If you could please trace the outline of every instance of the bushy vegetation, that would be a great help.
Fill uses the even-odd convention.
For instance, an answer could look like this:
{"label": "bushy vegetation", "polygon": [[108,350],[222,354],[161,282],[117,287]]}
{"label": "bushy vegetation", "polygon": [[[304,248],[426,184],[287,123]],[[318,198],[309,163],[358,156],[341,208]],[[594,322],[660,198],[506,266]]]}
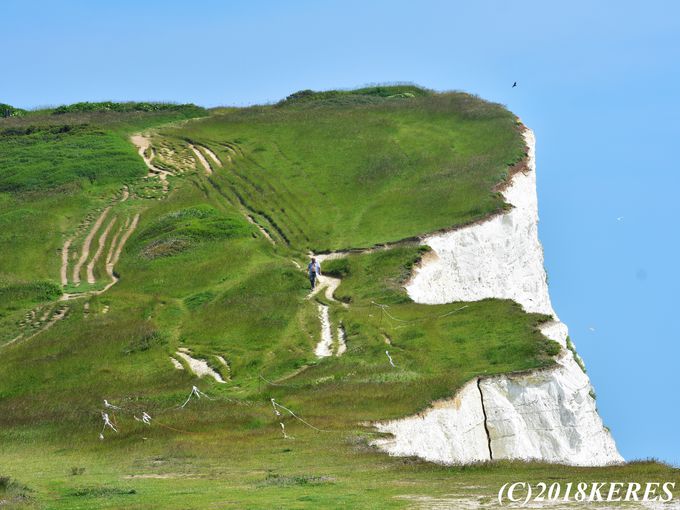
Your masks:
{"label": "bushy vegetation", "polygon": [[22,109],[16,108],[8,104],[0,103],[0,117],[4,118],[13,117],[17,117],[22,116],[27,112]]}
{"label": "bushy vegetation", "polygon": [[349,275],[350,269],[350,264],[348,258],[339,258],[337,259],[332,259],[324,263],[323,274],[329,276],[337,278],[344,278]]}
{"label": "bushy vegetation", "polygon": [[131,495],[136,494],[136,490],[129,488],[112,487],[104,486],[95,486],[93,487],[81,487],[73,490],[67,494],[68,496],[81,497],[95,497],[108,498],[121,495]]}
{"label": "bushy vegetation", "polygon": [[0,136],[0,191],[16,193],[30,191],[66,191],[90,185],[104,185],[123,182],[127,180],[142,176],[146,173],[144,165],[137,156],[134,150],[126,140],[114,133],[87,126],[64,126],[9,128],[4,130]]}
{"label": "bushy vegetation", "polygon": [[35,508],[32,499],[31,489],[7,476],[0,475],[0,506],[11,508]]}
{"label": "bushy vegetation", "polygon": [[152,224],[146,227],[139,235],[139,242],[144,244],[141,254],[148,259],[152,259],[169,256],[180,253],[204,241],[211,241],[252,236],[253,228],[241,215],[220,213],[214,208],[208,205],[199,205],[194,207],[178,210],[159,218]]}
{"label": "bushy vegetation", "polygon": [[408,84],[404,85],[396,85],[372,86],[358,89],[346,90],[315,91],[307,89],[296,92],[288,96],[277,104],[279,106],[287,106],[296,104],[316,102],[314,103],[324,102],[327,104],[356,104],[377,102],[381,99],[403,99],[431,95],[432,92],[415,85]]}
{"label": "bushy vegetation", "polygon": [[60,286],[53,282],[35,281],[36,282],[16,283],[4,286],[0,286],[0,305],[11,303],[15,304],[22,303],[38,303],[57,299],[62,293]]}
{"label": "bushy vegetation", "polygon": [[93,112],[117,112],[121,113],[136,112],[182,111],[192,113],[200,114],[205,110],[193,104],[183,104],[148,102],[116,102],[107,101],[103,102],[81,102],[68,105],[63,105],[56,108],[51,112],[56,115],[68,113]]}
{"label": "bushy vegetation", "polygon": [[[104,186],[123,183],[146,174],[146,168],[127,139],[130,134],[151,124],[201,116],[206,113],[204,109],[191,105],[179,105],[148,103],[108,103],[80,103],[51,110],[30,112],[23,117],[0,119],[0,191],[15,193],[46,191],[62,193],[72,193],[89,186]],[[61,115],[52,115],[58,111]]]}
{"label": "bushy vegetation", "polygon": [[568,336],[566,340],[566,345],[568,349],[572,352],[574,359],[584,373],[588,373],[586,368],[583,360],[576,350],[576,348],[573,342],[569,336]]}

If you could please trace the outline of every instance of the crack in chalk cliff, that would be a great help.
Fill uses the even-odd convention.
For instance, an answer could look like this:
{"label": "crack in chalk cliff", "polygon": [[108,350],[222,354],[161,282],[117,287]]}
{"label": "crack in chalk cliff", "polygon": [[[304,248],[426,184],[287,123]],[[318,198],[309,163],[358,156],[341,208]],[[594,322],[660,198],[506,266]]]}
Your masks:
{"label": "crack in chalk cliff", "polygon": [[481,406],[483,417],[483,424],[487,439],[490,460],[493,460],[493,456],[491,443],[491,439],[488,426],[488,420],[484,403],[484,398],[483,393],[481,387],[481,378],[477,378],[477,386],[480,396]]}

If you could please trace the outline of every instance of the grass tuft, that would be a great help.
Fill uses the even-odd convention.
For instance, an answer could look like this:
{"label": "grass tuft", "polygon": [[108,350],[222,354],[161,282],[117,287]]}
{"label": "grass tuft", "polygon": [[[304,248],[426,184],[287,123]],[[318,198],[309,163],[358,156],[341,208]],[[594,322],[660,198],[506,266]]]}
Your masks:
{"label": "grass tuft", "polygon": [[315,486],[329,484],[334,482],[333,478],[326,476],[298,475],[292,476],[285,476],[273,473],[267,475],[265,480],[257,484],[258,487],[284,487],[307,486]]}
{"label": "grass tuft", "polygon": [[81,497],[104,498],[115,496],[128,495],[133,495],[137,493],[136,489],[128,488],[101,486],[91,486],[89,487],[82,487],[73,489],[67,493],[67,496],[76,497]]}

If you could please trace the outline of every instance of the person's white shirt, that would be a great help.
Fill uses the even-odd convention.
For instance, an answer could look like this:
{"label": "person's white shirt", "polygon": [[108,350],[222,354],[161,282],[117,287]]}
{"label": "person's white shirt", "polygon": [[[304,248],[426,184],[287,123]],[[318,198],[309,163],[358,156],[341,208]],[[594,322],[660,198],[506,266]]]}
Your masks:
{"label": "person's white shirt", "polygon": [[317,275],[321,275],[320,263],[317,261],[313,262],[315,263],[310,262],[308,265],[308,272],[310,273],[312,272],[310,267],[313,263],[313,269],[316,274]]}

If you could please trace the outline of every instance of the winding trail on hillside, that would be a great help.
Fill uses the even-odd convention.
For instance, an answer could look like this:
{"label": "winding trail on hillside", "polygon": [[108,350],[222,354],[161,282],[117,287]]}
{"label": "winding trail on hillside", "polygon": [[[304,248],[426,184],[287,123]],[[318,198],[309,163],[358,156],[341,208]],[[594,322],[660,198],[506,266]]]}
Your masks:
{"label": "winding trail on hillside", "polygon": [[[381,245],[370,248],[346,250],[319,254],[309,253],[307,257],[316,259],[320,265],[326,261],[344,258],[350,255],[355,255],[368,254],[387,249],[404,244],[400,241],[395,243]],[[321,274],[317,279],[317,284],[313,290],[307,295],[306,299],[310,299],[317,295],[322,290],[324,290],[324,295],[328,301],[338,302],[334,297],[335,292],[341,283],[341,279]],[[300,265],[297,261],[293,261],[297,268],[306,272],[308,268]],[[345,302],[342,306],[349,306]]]}
{"label": "winding trail on hillside", "polygon": [[335,291],[341,283],[341,279],[336,278],[324,275],[317,276],[317,283],[314,289],[307,295],[306,299],[310,299],[314,297],[322,290],[324,290],[324,295],[327,300],[334,302],[338,302],[334,297],[334,293]]}
{"label": "winding trail on hillside", "polygon": [[316,356],[320,358],[324,357],[328,357],[332,355],[333,342],[332,331],[332,327],[330,322],[328,305],[318,304],[318,317],[320,321],[321,329],[321,333],[319,341],[316,346],[314,352]]}
{"label": "winding trail on hillside", "polygon": [[[319,358],[332,356],[335,350],[335,356],[342,356],[347,350],[345,330],[342,323],[336,327],[336,342],[333,341],[333,327],[329,313],[329,306],[317,301],[318,312],[318,316],[320,323],[320,337],[314,349],[314,354]],[[334,293],[341,283],[341,279],[323,275],[318,275],[316,279],[316,285],[314,289],[309,292],[305,299],[310,300],[324,290],[324,296],[329,302],[336,303],[341,303],[334,297]],[[320,264],[325,260],[347,256],[348,252],[338,252],[331,254],[314,256]],[[292,259],[293,264],[299,269],[306,273],[308,269]],[[343,307],[349,308],[349,304],[341,302]],[[310,258],[315,255],[309,254]]]}
{"label": "winding trail on hillside", "polygon": [[[230,205],[238,210],[248,222],[255,226],[266,240],[275,245],[281,242],[287,245],[290,243],[285,235],[278,227],[273,220],[262,213],[256,213],[254,209],[249,205],[242,195],[232,188],[233,197],[228,196],[223,190],[219,183],[212,178],[213,174],[213,167],[201,151],[202,150],[206,152],[219,168],[223,166],[222,162],[215,153],[211,151],[207,146],[189,142],[188,146],[193,152],[205,170],[208,182],[219,195],[227,201]],[[272,234],[255,217],[256,214],[264,216],[272,229]],[[234,155],[239,154],[232,148],[226,145],[226,150]],[[233,162],[232,156],[227,155],[228,161]]]}
{"label": "winding trail on hillside", "polygon": [[151,142],[149,138],[141,134],[131,135],[130,140],[138,149],[138,153],[143,160],[149,170],[147,177],[158,177],[162,184],[163,188],[163,194],[168,193],[168,188],[167,175],[173,175],[172,173],[155,166],[152,161],[153,157],[147,157],[146,151],[151,147]]}
{"label": "winding trail on hillside", "polygon": [[106,240],[111,229],[117,220],[118,219],[114,217],[109,223],[104,231],[100,236],[98,240],[98,246],[97,250],[87,266],[87,281],[90,285],[96,283],[96,279],[94,275],[94,267],[102,254],[105,248]]}
{"label": "winding trail on hillside", "polygon": [[73,284],[76,286],[80,284],[80,272],[82,267],[89,257],[91,243],[96,233],[100,228],[110,209],[110,206],[105,208],[97,219],[84,241],[82,247],[82,251],[80,257],[73,270],[73,278],[72,276]]}

